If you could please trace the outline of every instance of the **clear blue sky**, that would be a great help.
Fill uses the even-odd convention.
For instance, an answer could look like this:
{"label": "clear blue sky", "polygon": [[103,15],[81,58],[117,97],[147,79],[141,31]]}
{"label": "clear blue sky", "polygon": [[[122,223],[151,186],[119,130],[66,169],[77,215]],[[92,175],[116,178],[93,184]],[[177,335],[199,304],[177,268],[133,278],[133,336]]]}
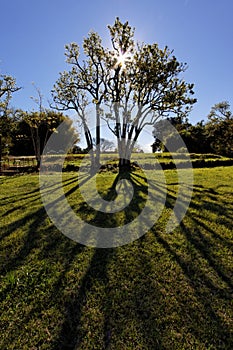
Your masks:
{"label": "clear blue sky", "polygon": [[161,48],[167,45],[170,49],[174,49],[175,56],[182,62],[187,62],[189,67],[184,76],[185,80],[195,84],[195,90],[198,101],[189,117],[192,123],[205,119],[212,105],[223,100],[229,101],[233,110],[233,0],[145,0],[141,1],[125,0],[111,1],[101,0],[97,1],[61,0],[0,0],[1,22],[0,51],[0,73],[13,75],[17,80],[18,85],[24,88],[14,95],[12,103],[15,107],[30,110],[37,107],[29,97],[36,94],[31,82],[33,82],[39,87],[46,100],[50,98],[50,91],[60,72],[68,67],[65,62],[64,45],[73,41],[81,44],[83,39],[91,29],[97,31],[104,39],[104,43],[108,44],[108,31],[106,26],[113,23],[118,15],[122,21],[128,20],[131,25],[136,28],[135,35],[137,40],[149,43],[157,42]]}

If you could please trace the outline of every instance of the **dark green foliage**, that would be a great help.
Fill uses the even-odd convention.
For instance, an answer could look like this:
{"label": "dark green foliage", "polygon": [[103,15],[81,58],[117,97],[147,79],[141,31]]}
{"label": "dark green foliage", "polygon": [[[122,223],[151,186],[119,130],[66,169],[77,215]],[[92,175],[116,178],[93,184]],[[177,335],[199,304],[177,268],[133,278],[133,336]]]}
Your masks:
{"label": "dark green foliage", "polygon": [[10,115],[12,111],[9,106],[10,101],[12,97],[12,94],[20,89],[16,84],[16,80],[12,77],[7,75],[4,75],[0,74],[0,170],[1,168],[2,154],[7,153],[9,149],[8,149],[10,141],[9,133],[10,133],[12,125]]}
{"label": "dark green foliage", "polygon": [[224,155],[229,157],[233,157],[233,115],[230,110],[230,106],[228,102],[224,101],[213,106],[208,117],[208,121],[206,127],[208,137],[211,147],[216,153]]}
{"label": "dark green foliage", "polygon": [[[226,102],[221,102],[212,107],[211,111],[208,117],[208,120],[205,124],[204,121],[199,122],[195,125],[190,124],[188,120],[180,117],[168,118],[168,120],[172,126],[174,126],[182,138],[187,148],[190,153],[214,153],[228,157],[233,157],[233,116],[230,110],[230,105]],[[154,152],[161,149],[166,151],[166,147],[175,145],[176,138],[179,137],[177,133],[167,127],[164,127],[164,121],[160,120],[155,124],[153,133],[156,140],[152,146]],[[179,149],[173,149],[175,151],[179,151]]]}
{"label": "dark green foliage", "polygon": [[29,113],[21,111],[22,112],[18,112],[18,120],[15,124],[14,130],[11,134],[12,141],[12,145],[9,152],[13,155],[41,155],[44,147],[47,141],[50,136],[56,129],[60,124],[60,123],[65,121],[67,125],[67,135],[63,139],[63,144],[60,145],[61,149],[65,147],[67,141],[74,136],[75,134],[78,140],[78,136],[72,124],[72,120],[66,116],[59,112],[57,112],[49,110],[42,112],[33,112]]}

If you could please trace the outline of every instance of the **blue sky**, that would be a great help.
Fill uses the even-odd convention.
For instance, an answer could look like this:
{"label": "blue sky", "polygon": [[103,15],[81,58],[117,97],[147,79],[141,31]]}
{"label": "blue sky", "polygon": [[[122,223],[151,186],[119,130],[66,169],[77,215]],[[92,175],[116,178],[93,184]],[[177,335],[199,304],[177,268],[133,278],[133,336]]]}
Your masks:
{"label": "blue sky", "polygon": [[64,45],[74,41],[80,44],[90,30],[96,30],[102,37],[108,46],[108,34],[107,25],[112,24],[117,16],[123,21],[127,20],[135,29],[136,39],[149,43],[157,42],[160,47],[168,46],[179,60],[188,64],[188,69],[184,75],[184,80],[195,83],[195,90],[198,101],[189,117],[192,123],[205,119],[212,105],[223,100],[228,100],[233,110],[233,22],[232,18],[233,10],[233,0],[227,0],[150,0],[139,1],[127,0],[110,1],[102,0],[97,1],[59,0],[1,0],[0,73],[14,75],[18,84],[24,88],[13,97],[12,104],[17,108],[22,108],[26,110],[36,109],[36,104],[29,98],[36,95],[32,82],[39,88],[44,96],[44,100],[50,99],[50,91],[60,72],[68,68],[65,62]]}

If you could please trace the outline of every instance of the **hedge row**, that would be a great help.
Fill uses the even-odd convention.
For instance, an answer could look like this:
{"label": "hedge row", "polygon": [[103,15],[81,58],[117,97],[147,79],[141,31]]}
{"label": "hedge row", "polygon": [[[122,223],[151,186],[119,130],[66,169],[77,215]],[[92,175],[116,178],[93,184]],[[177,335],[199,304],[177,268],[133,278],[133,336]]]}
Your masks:
{"label": "hedge row", "polygon": [[[195,168],[208,168],[220,166],[232,166],[233,164],[233,159],[196,159],[192,161],[192,167]],[[153,163],[148,163],[146,162],[142,164],[143,168],[147,170],[160,169],[162,168],[164,170],[170,169],[174,169],[178,166],[180,168],[185,168],[189,167],[189,163],[187,161],[181,162],[180,162],[176,165],[172,160],[171,162],[167,162]],[[101,167],[101,171],[116,171],[118,167],[119,166],[115,163],[111,164],[102,165]],[[63,171],[77,171],[79,170],[79,166],[74,164],[68,164],[64,167]],[[135,164],[134,162],[133,167],[137,168],[136,162]]]}

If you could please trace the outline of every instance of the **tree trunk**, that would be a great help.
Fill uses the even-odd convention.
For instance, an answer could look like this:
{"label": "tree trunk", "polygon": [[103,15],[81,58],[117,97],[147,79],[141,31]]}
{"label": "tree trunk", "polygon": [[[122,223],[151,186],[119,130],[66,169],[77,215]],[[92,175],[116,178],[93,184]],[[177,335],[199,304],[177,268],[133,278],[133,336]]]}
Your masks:
{"label": "tree trunk", "polygon": [[0,133],[0,173],[1,175],[2,167],[2,136]]}
{"label": "tree trunk", "polygon": [[40,140],[39,131],[37,127],[36,132],[36,141],[35,139],[36,147],[36,155],[37,165],[37,169],[35,170],[39,171],[40,170],[41,158],[41,153]]}
{"label": "tree trunk", "polygon": [[96,106],[96,151],[95,166],[97,170],[100,166],[100,107],[98,103]]}
{"label": "tree trunk", "polygon": [[131,168],[131,161],[129,159],[121,158],[119,160],[119,173],[126,172],[130,172]]}
{"label": "tree trunk", "polygon": [[91,174],[94,174],[95,170],[95,160],[93,148],[93,144],[91,134],[89,129],[84,119],[81,121],[83,121],[85,136],[87,145],[87,149],[90,155],[91,162],[91,166],[90,170]]}
{"label": "tree trunk", "polygon": [[34,151],[36,160],[36,171],[38,171],[40,170],[41,158],[40,141],[39,133],[38,131],[38,127],[36,127],[30,126],[31,136],[33,144]]}
{"label": "tree trunk", "polygon": [[36,163],[37,161],[36,167],[36,171],[39,171],[40,170],[41,160],[41,156],[36,156]]}

